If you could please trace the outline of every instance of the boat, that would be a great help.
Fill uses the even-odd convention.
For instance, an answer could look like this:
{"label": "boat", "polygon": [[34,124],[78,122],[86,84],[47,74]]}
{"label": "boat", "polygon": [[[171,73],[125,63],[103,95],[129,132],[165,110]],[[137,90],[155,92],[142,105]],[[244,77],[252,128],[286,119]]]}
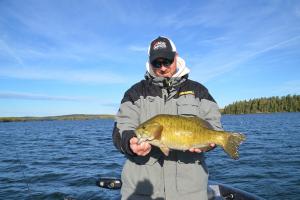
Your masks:
{"label": "boat", "polygon": [[230,185],[222,184],[217,182],[209,181],[208,190],[208,199],[211,200],[264,200],[264,199],[252,193],[247,192],[243,190],[234,187],[228,186]]}
{"label": "boat", "polygon": [[[222,184],[217,182],[209,181],[208,190],[208,200],[264,200],[264,199],[254,194],[247,192],[243,190],[232,187],[225,184]],[[110,189],[114,190],[121,189],[122,185],[122,181],[118,178],[109,178],[105,177],[97,180],[96,185],[102,188]]]}

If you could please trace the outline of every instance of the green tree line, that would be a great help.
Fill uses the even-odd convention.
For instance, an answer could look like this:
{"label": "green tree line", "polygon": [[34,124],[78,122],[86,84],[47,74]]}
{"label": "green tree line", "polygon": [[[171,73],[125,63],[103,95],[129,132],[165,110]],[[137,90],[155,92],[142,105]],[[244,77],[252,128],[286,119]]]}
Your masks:
{"label": "green tree line", "polygon": [[286,96],[278,97],[278,96],[266,98],[267,97],[234,102],[224,107],[223,111],[222,109],[222,114],[240,114],[257,113],[261,113],[282,112],[299,112],[300,110],[300,95],[288,95]]}

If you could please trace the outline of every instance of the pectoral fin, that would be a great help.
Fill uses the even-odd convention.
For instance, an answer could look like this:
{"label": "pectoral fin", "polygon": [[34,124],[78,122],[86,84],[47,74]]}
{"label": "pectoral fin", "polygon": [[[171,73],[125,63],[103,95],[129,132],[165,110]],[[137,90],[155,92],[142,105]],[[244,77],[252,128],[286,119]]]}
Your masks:
{"label": "pectoral fin", "polygon": [[168,156],[169,154],[170,149],[164,144],[161,143],[160,140],[153,140],[149,142],[150,144],[155,146],[159,147],[161,151],[162,151],[165,156]]}
{"label": "pectoral fin", "polygon": [[212,147],[208,145],[208,146],[200,148],[202,152],[207,152],[215,148],[217,146]]}
{"label": "pectoral fin", "polygon": [[161,146],[160,149],[164,154],[166,156],[170,155],[169,154],[170,149],[166,146]]}

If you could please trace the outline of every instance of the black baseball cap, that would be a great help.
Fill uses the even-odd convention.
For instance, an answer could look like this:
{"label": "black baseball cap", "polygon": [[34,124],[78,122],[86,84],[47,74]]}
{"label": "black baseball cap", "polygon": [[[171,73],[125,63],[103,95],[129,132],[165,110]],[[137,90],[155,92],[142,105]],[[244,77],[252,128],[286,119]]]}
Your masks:
{"label": "black baseball cap", "polygon": [[167,37],[159,36],[159,37],[153,40],[150,44],[148,51],[149,58],[149,62],[151,63],[158,58],[165,58],[169,60],[174,60],[174,58],[176,54],[176,48],[174,43],[169,39]]}

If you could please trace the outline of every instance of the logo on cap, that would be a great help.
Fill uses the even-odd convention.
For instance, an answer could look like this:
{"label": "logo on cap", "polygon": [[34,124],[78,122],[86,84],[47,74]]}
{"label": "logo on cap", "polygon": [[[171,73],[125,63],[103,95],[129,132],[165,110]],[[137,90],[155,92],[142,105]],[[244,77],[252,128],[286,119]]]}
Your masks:
{"label": "logo on cap", "polygon": [[162,41],[157,41],[153,46],[153,50],[163,49],[167,48],[167,46],[166,42]]}

